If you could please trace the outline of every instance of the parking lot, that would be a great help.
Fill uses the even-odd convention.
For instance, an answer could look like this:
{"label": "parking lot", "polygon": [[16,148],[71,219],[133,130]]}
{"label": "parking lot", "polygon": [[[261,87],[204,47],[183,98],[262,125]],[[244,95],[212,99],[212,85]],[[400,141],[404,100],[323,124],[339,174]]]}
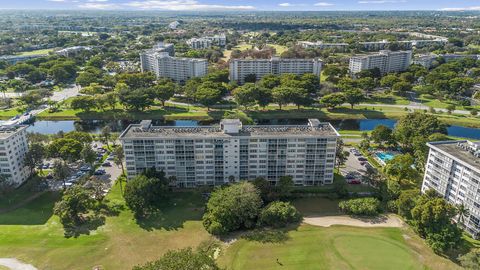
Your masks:
{"label": "parking lot", "polygon": [[359,184],[363,183],[363,176],[366,174],[367,166],[371,166],[365,157],[355,148],[347,147],[344,149],[350,153],[344,167],[340,169],[341,174],[347,179],[347,183],[354,184]]}
{"label": "parking lot", "polygon": [[[71,164],[69,165],[70,171],[70,175],[65,180],[65,184],[63,180],[58,180],[53,178],[53,172],[50,172],[47,178],[48,189],[55,190],[60,190],[64,188],[64,186],[68,188],[79,182],[87,181],[87,178],[91,180],[103,183],[105,188],[106,193],[112,186],[114,182],[121,174],[121,168],[114,163],[114,156],[103,148],[102,144],[97,142],[92,145],[93,148],[97,154],[97,158],[93,170],[89,164],[83,163]],[[47,160],[42,167],[44,169],[52,169],[54,160]],[[104,161],[105,155],[108,155],[105,160]]]}

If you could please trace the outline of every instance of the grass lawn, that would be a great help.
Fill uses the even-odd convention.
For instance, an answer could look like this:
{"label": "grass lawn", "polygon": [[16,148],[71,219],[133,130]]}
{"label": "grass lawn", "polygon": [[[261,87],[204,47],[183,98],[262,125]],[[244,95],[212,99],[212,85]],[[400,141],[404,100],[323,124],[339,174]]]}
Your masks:
{"label": "grass lawn", "polygon": [[458,269],[456,265],[441,257],[435,255],[427,247],[422,246],[417,250],[418,239],[408,229],[390,228],[357,228],[345,226],[333,226],[328,228],[316,227],[309,225],[303,224],[296,229],[287,232],[281,241],[263,242],[244,239],[240,239],[230,246],[219,260],[220,265],[232,269],[334,269],[362,269],[369,270],[380,269]]}
{"label": "grass lawn", "polygon": [[278,55],[280,55],[287,50],[288,50],[288,47],[282,45],[274,44],[269,44],[271,43],[265,45],[275,48],[277,56]]}
{"label": "grass lawn", "polygon": [[403,105],[407,105],[411,102],[406,98],[391,94],[375,94],[370,98],[362,102],[362,103],[383,104]]}
{"label": "grass lawn", "polygon": [[24,56],[39,55],[43,54],[47,54],[54,51],[54,49],[50,49],[52,48],[48,49],[42,49],[30,51],[27,51],[19,53],[18,55]]}
{"label": "grass lawn", "polygon": [[480,109],[480,106],[463,106],[459,104],[459,102],[452,100],[440,100],[437,98],[430,95],[425,94],[420,96],[419,100],[421,101],[423,105],[435,108],[446,108],[450,105],[455,105],[457,110],[467,110],[475,108],[476,109]]}
{"label": "grass lawn", "polygon": [[[63,229],[57,217],[52,215],[53,202],[59,198],[49,194],[40,197],[28,204],[24,208],[0,215],[0,253],[2,257],[14,257],[33,265],[40,269],[91,269],[98,264],[107,269],[130,269],[135,265],[159,258],[166,250],[195,246],[211,237],[203,228],[200,220],[202,213],[203,200],[200,193],[184,192],[175,195],[173,200],[163,208],[162,212],[159,216],[138,224],[130,211],[125,209],[124,202],[120,194],[118,185],[108,194],[108,199],[113,203],[119,204],[123,209],[118,216],[107,217],[105,225],[87,235],[82,235],[77,238],[64,238]],[[31,218],[39,221],[46,220],[43,224],[29,225],[25,221]]]}
{"label": "grass lawn", "polygon": [[6,109],[8,110],[1,109],[0,112],[0,119],[5,120],[9,119],[17,115],[22,114],[23,114],[23,110],[19,110],[21,109],[17,107],[18,108]]}

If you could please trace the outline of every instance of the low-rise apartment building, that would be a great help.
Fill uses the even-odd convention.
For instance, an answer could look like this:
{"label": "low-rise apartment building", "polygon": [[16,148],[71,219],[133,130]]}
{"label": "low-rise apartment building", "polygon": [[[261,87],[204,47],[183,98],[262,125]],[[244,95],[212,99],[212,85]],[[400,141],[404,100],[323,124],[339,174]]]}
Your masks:
{"label": "low-rise apartment building", "polygon": [[26,133],[27,126],[21,125],[14,125],[10,126],[0,126],[0,174],[6,177],[8,182],[17,187],[27,180],[30,175],[30,169],[25,166],[25,156],[28,150],[27,135],[27,131]]}
{"label": "low-rise apartment building", "polygon": [[194,49],[206,49],[212,47],[213,45],[217,46],[222,47],[226,46],[226,36],[223,32],[222,34],[218,34],[213,36],[207,36],[199,38],[192,38],[186,41],[187,45]]}
{"label": "low-rise apartment building", "polygon": [[349,46],[349,44],[347,43],[325,43],[321,41],[314,42],[304,41],[299,41],[298,44],[299,45],[306,49],[311,48],[323,50],[328,49],[335,49],[341,51],[345,51]]}
{"label": "low-rise apartment building", "polygon": [[315,119],[310,119],[306,125],[274,125],[270,126],[258,125],[245,126],[237,119],[225,119],[217,126],[172,127],[160,126],[151,126],[151,121],[144,121],[137,125],[130,125],[120,136],[126,159],[127,177],[132,178],[146,169],[154,167],[159,171],[164,171],[167,177],[175,177],[177,186],[187,187],[223,185],[232,181],[249,180],[262,177],[275,185],[281,176],[292,176],[295,185],[302,186],[313,186],[333,183],[336,146],[339,133],[328,123],[322,123]]}
{"label": "low-rise apartment building", "polygon": [[317,58],[313,59],[291,59],[274,57],[270,59],[231,59],[229,64],[230,80],[235,81],[240,84],[244,84],[246,76],[255,75],[256,80],[259,80],[268,74],[272,74],[276,75],[288,73],[301,75],[307,73],[311,73],[320,77],[323,64],[322,60]]}
{"label": "low-rise apartment building", "polygon": [[383,50],[376,54],[362,55],[354,56],[350,58],[349,67],[351,74],[355,74],[364,70],[368,70],[378,68],[382,74],[394,72],[401,72],[407,70],[411,64],[412,60],[412,51],[395,51]]}
{"label": "low-rise apartment building", "polygon": [[476,238],[480,237],[480,142],[462,141],[442,141],[438,142],[431,142],[427,144],[430,149],[426,166],[424,178],[422,186],[422,193],[429,189],[433,189],[450,203],[458,205],[463,204],[469,209],[469,216],[465,218],[464,224],[467,232]]}

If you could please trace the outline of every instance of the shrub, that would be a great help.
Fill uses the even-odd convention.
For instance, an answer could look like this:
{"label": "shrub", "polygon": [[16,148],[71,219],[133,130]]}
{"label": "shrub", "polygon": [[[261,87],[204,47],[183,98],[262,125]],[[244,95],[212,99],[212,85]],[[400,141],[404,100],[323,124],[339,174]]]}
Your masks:
{"label": "shrub", "polygon": [[292,205],[288,202],[275,201],[271,203],[264,208],[261,213],[259,218],[259,222],[261,225],[277,227],[284,227],[290,223],[298,222],[302,219],[300,212]]}
{"label": "shrub", "polygon": [[367,197],[369,198],[360,198],[343,201],[339,203],[339,207],[343,212],[354,215],[364,215],[373,216],[379,214],[380,210],[380,201],[375,198]]}

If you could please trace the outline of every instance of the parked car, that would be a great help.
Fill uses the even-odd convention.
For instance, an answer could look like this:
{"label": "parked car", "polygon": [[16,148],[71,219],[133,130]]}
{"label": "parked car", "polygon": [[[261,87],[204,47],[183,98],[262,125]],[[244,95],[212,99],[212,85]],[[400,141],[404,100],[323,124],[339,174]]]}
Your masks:
{"label": "parked car", "polygon": [[112,156],[110,156],[105,160],[109,161],[113,161],[114,159],[114,157]]}
{"label": "parked car", "polygon": [[85,172],[87,172],[91,170],[91,167],[89,165],[85,165],[81,167],[80,166],[80,171]]}
{"label": "parked car", "polygon": [[107,172],[106,171],[102,169],[99,169],[95,171],[94,174],[95,175],[103,175]]}
{"label": "parked car", "polygon": [[362,156],[357,158],[359,162],[360,161],[368,161],[367,158],[366,158]]}
{"label": "parked car", "polygon": [[112,166],[110,162],[104,162],[102,165],[102,167],[111,167]]}
{"label": "parked car", "polygon": [[348,184],[361,184],[361,181],[357,179],[353,179],[355,180],[348,181]]}

